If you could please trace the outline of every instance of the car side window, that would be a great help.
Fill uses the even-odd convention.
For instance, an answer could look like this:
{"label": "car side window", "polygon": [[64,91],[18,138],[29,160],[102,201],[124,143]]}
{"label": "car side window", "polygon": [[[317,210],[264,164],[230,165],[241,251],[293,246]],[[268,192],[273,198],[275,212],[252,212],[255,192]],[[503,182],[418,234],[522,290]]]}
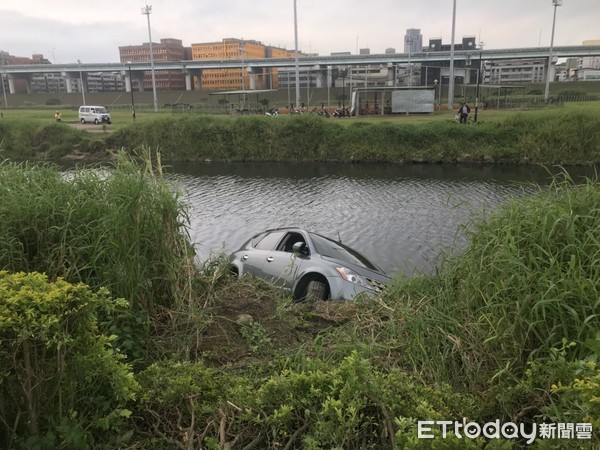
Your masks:
{"label": "car side window", "polygon": [[286,232],[280,231],[275,231],[268,234],[262,239],[254,245],[255,248],[261,250],[271,250],[275,249],[280,240]]}
{"label": "car side window", "polygon": [[279,251],[287,252],[292,254],[293,249],[293,245],[298,242],[307,243],[301,233],[293,232],[289,232],[286,236],[281,242],[277,249]]}

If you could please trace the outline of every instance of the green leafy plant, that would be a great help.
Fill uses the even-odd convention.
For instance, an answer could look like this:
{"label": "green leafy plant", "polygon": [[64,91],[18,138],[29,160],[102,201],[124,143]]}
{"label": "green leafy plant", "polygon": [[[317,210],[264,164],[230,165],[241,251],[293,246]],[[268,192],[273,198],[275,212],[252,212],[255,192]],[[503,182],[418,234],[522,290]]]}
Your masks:
{"label": "green leafy plant", "polygon": [[127,301],[110,297],[106,288],[94,292],[82,284],[73,285],[61,279],[51,283],[45,275],[20,273],[12,274],[0,270],[0,339],[2,346],[0,353],[1,380],[0,387],[0,434],[3,438],[2,446],[8,448],[20,443],[51,442],[73,448],[85,448],[95,442],[104,440],[102,433],[108,430],[117,434],[124,431],[124,420],[131,414],[126,408],[127,403],[134,398],[138,387],[129,366],[112,346],[113,337],[100,334],[97,327],[97,314],[101,311],[113,311],[127,308]]}

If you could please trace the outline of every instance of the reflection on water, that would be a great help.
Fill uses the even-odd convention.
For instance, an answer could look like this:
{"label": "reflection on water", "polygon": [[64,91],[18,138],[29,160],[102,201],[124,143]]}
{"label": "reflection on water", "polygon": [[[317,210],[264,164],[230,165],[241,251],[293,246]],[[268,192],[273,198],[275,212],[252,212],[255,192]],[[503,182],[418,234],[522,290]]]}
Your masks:
{"label": "reflection on water", "polygon": [[[390,274],[433,270],[440,251],[444,249],[456,251],[466,245],[460,227],[467,224],[475,212],[488,211],[511,198],[529,195],[536,190],[532,183],[547,184],[551,178],[545,169],[500,166],[442,165],[340,164],[224,163],[202,164],[172,164],[174,173],[186,193],[186,200],[190,207],[191,233],[201,260],[214,253],[235,251],[250,236],[265,229],[283,226],[298,226],[335,238],[339,235],[344,243],[359,250]],[[594,172],[587,169],[587,176]]]}

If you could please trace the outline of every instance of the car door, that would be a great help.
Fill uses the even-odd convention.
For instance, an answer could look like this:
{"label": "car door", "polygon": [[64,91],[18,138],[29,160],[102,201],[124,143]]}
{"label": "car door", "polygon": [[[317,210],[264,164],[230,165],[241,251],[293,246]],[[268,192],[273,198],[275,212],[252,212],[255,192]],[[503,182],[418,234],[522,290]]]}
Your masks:
{"label": "car door", "polygon": [[294,285],[296,280],[301,272],[302,267],[305,257],[292,252],[293,243],[302,242],[307,243],[302,234],[294,231],[289,231],[281,238],[273,249],[265,252],[262,270],[264,278],[280,287],[287,289],[291,289]]}
{"label": "car door", "polygon": [[244,269],[244,273],[249,273],[257,277],[269,280],[269,278],[264,271],[264,266],[269,256],[278,245],[281,240],[286,233],[285,231],[273,231],[257,237],[256,241],[252,243],[252,248],[247,251],[243,252],[241,258],[243,262]]}

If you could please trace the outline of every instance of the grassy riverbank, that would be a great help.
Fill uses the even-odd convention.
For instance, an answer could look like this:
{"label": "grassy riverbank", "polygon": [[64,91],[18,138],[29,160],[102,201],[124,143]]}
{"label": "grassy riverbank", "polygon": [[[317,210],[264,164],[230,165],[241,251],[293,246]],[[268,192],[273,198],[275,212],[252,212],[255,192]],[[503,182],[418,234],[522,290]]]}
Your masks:
{"label": "grassy riverbank", "polygon": [[438,115],[384,118],[327,119],[313,115],[268,117],[258,116],[225,117],[185,115],[149,117],[119,128],[99,127],[97,134],[75,129],[66,123],[42,125],[22,119],[0,121],[0,156],[17,160],[54,160],[97,161],[109,159],[112,151],[123,148],[131,151],[142,146],[159,150],[166,161],[336,161],[355,162],[382,161],[398,163],[409,162],[475,162],[529,164],[587,164],[600,162],[600,134],[595,131],[600,128],[600,102],[590,102],[583,105],[573,105],[538,111],[480,113],[478,125],[460,126],[447,113]]}
{"label": "grassy riverbank", "polygon": [[[9,272],[0,272],[0,365],[3,369],[0,387],[0,447],[5,448],[300,448],[305,449],[356,448],[391,449],[429,448],[434,441],[418,439],[417,420],[465,420],[481,424],[493,421],[523,423],[586,423],[594,427],[590,439],[537,439],[535,448],[591,448],[599,443],[600,349],[600,270],[600,185],[592,181],[576,186],[561,180],[531,198],[511,202],[488,219],[478,221],[468,233],[470,245],[462,255],[446,259],[436,275],[396,279],[383,295],[351,302],[293,303],[271,287],[252,279],[232,280],[223,261],[213,260],[197,268],[186,235],[186,210],[173,187],[161,177],[160,165],[148,163],[140,167],[122,155],[113,171],[76,171],[66,177],[55,168],[0,163],[0,267]],[[500,438],[467,440],[452,433],[444,439],[436,430],[435,448],[517,448],[526,440]]]}

